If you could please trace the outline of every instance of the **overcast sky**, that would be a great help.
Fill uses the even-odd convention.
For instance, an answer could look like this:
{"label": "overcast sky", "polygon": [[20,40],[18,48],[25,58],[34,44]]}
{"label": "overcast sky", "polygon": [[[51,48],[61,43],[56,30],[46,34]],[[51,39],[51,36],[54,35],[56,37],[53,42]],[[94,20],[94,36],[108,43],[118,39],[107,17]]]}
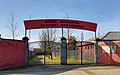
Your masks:
{"label": "overcast sky", "polygon": [[[69,19],[77,20],[81,20],[85,21],[94,22],[98,24],[97,30],[97,34],[99,31],[101,35],[102,34],[106,33],[110,31],[120,31],[120,0],[0,0],[0,32],[3,38],[8,36],[6,35],[10,33],[6,30],[5,25],[10,17],[12,12],[14,13],[15,19],[19,28],[19,38],[21,39],[24,35],[24,26],[23,21],[29,19],[29,14],[31,14],[31,19],[35,19],[52,18],[58,18],[62,19],[66,18],[66,14],[70,15],[69,16]],[[84,31],[84,35],[85,39],[88,38],[93,37],[94,35],[94,33],[89,31]],[[38,34],[38,30],[33,30],[31,34],[31,39],[35,39],[37,38]],[[82,30],[77,30],[73,29],[73,35],[77,36],[75,37],[79,36]],[[60,36],[62,35],[57,35]],[[34,38],[33,37],[34,35]]]}

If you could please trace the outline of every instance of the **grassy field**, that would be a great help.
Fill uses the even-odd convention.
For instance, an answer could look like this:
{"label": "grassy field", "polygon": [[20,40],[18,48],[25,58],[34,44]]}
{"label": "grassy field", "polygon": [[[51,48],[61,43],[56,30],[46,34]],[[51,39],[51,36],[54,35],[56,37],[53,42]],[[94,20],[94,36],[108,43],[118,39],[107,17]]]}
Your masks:
{"label": "grassy field", "polygon": [[[29,64],[31,65],[38,64],[42,64],[40,65],[44,64],[44,56],[42,55],[38,55],[34,57],[35,58],[30,59]],[[55,65],[56,64],[60,64],[60,57],[57,57],[53,56],[53,59],[52,59],[47,56],[45,57],[46,59],[45,64],[51,64]],[[78,59],[73,58],[75,57],[71,57],[67,59],[67,64],[82,64],[79,62],[82,62]],[[83,64],[86,64],[91,62],[88,62],[84,60],[83,59]]]}

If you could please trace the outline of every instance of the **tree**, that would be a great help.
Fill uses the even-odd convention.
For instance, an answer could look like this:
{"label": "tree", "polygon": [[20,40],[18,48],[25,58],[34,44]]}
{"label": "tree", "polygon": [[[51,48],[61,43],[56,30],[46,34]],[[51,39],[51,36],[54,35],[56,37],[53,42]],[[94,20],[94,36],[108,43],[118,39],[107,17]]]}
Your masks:
{"label": "tree", "polygon": [[13,40],[14,38],[15,40],[16,35],[17,37],[17,32],[18,28],[17,24],[15,20],[14,14],[12,13],[10,18],[8,20],[7,25],[6,23],[5,28],[6,28],[9,30],[7,31],[11,33],[9,33]]}
{"label": "tree", "polygon": [[[56,34],[56,30],[51,28],[52,29],[45,29],[41,31],[41,34],[39,34],[39,40],[41,41],[45,41],[46,43],[46,53],[50,54],[52,59],[52,48],[54,44],[54,43],[57,39]],[[42,42],[39,44],[43,46],[43,43]]]}
{"label": "tree", "polygon": [[68,40],[68,46],[69,50],[75,50],[76,48],[76,44],[77,42],[75,37],[74,36],[70,36],[70,38]]}

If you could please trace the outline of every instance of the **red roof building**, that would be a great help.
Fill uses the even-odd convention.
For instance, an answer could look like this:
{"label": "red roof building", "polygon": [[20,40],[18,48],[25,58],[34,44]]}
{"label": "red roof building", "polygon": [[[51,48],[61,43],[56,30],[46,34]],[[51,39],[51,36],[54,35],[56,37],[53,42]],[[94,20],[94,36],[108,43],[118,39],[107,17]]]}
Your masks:
{"label": "red roof building", "polygon": [[[82,45],[79,45],[78,46],[78,55],[81,56],[81,46],[82,46],[82,60],[86,60],[89,61],[94,62],[98,61],[99,64],[112,65],[119,65],[120,63],[120,32],[108,32],[108,33],[97,37],[97,41],[95,38],[91,38],[85,41],[83,41]],[[98,45],[96,45],[96,42],[98,42]]]}

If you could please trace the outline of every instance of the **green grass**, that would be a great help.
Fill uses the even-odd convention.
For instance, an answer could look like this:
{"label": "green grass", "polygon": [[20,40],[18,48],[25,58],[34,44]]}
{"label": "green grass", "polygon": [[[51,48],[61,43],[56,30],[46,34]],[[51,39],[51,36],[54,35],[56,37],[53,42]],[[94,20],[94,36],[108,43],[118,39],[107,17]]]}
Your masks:
{"label": "green grass", "polygon": [[57,57],[53,56],[53,59],[46,57],[46,64],[60,64],[60,57]]}
{"label": "green grass", "polygon": [[[29,63],[30,65],[35,64],[44,64],[44,56],[43,55],[40,55],[36,56],[33,58],[29,60]],[[58,57],[53,56],[53,59],[52,59],[47,56],[46,56],[45,60],[46,58],[45,64],[60,64],[60,58]]]}
{"label": "green grass", "polygon": [[[39,55],[37,56],[36,56],[29,61],[29,63],[30,65],[35,64],[44,64],[44,56],[43,55]],[[45,64],[51,64],[55,65],[56,64],[60,64],[60,57],[57,57],[53,56],[53,59],[52,59],[47,56],[46,55],[46,59]],[[73,58],[75,57],[71,57],[67,59],[67,64],[82,64],[79,62],[82,62],[78,59]],[[83,60],[83,64],[85,64],[92,63],[84,60]]]}
{"label": "green grass", "polygon": [[73,58],[75,57],[71,57],[67,59],[67,64],[80,64],[80,60]]}

